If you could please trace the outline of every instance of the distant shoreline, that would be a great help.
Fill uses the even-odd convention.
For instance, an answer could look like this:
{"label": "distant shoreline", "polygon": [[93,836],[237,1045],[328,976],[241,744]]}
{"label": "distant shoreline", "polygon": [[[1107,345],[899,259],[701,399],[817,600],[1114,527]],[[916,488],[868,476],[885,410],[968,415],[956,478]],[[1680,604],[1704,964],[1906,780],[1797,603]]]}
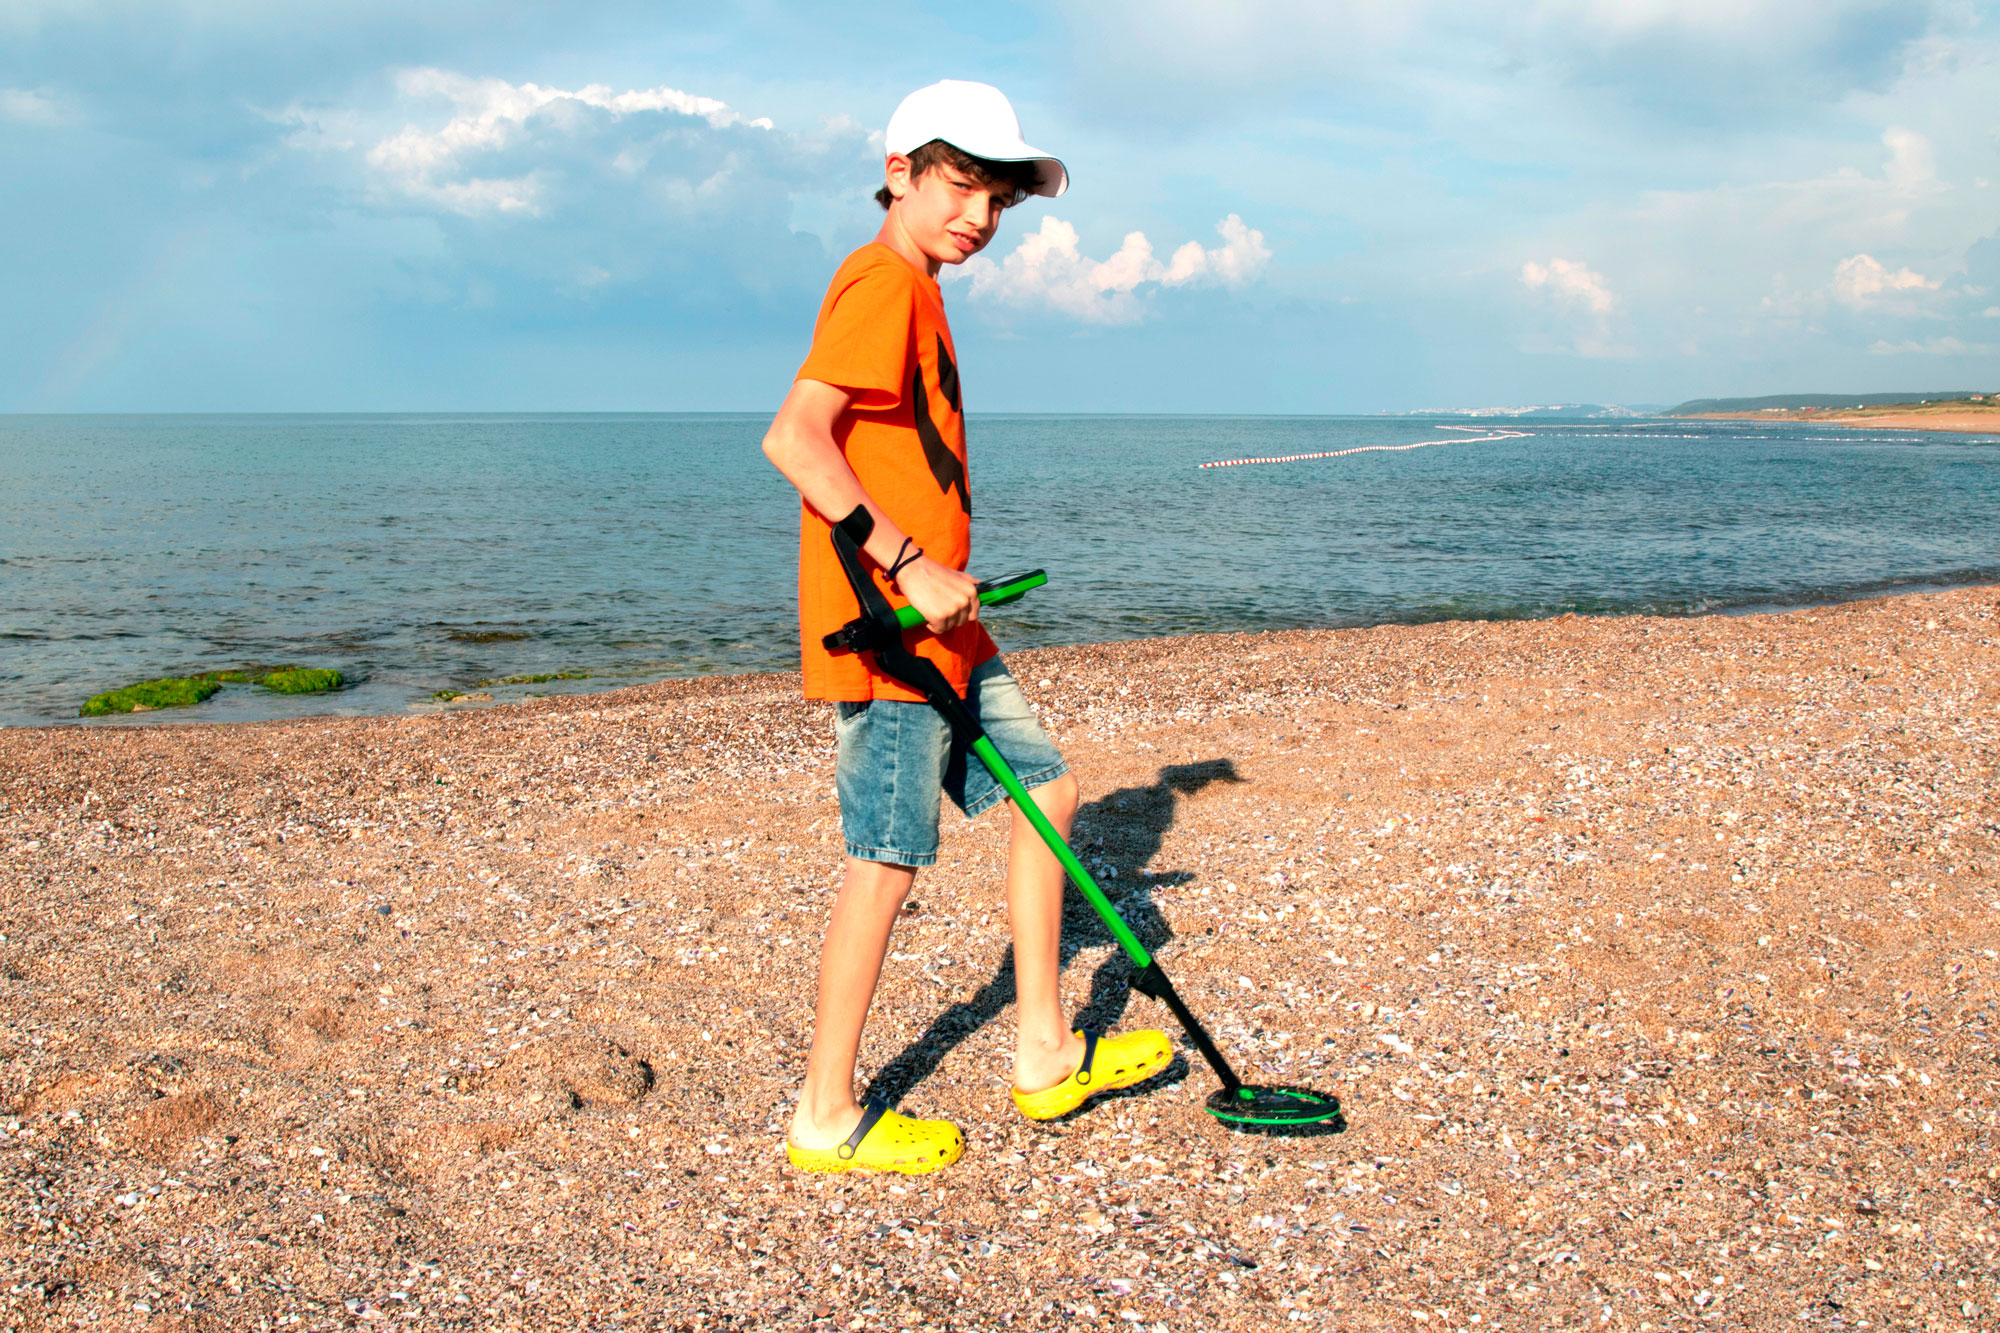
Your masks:
{"label": "distant shoreline", "polygon": [[1868,409],[1827,410],[1806,408],[1762,411],[1695,413],[1673,419],[1688,420],[1778,421],[1811,423],[1852,428],[1871,428],[2000,435],[2000,408],[1984,410],[1956,408],[1948,411],[1928,412],[1921,409],[1896,411],[1872,411]]}

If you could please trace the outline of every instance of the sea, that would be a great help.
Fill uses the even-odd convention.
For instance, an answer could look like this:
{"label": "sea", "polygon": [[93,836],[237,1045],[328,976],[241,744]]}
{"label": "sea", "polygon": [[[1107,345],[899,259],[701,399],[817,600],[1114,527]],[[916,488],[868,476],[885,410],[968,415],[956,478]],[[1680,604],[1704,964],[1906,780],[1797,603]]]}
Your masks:
{"label": "sea", "polygon": [[[795,669],[798,499],[759,451],[764,415],[468,415],[0,416],[0,725],[152,725],[437,710],[440,690],[487,692],[496,702],[669,678]],[[1840,428],[1785,422],[1367,417],[973,416],[970,426],[975,575],[1046,568],[1049,586],[987,618],[1003,649],[1212,632],[1588,615],[1685,615],[1780,608],[2000,580],[2000,438]],[[335,694],[288,696],[237,684],[197,707],[80,722],[76,710],[91,695],[145,679],[274,664],[337,668],[349,683]],[[480,682],[561,672],[582,678],[493,686]]]}

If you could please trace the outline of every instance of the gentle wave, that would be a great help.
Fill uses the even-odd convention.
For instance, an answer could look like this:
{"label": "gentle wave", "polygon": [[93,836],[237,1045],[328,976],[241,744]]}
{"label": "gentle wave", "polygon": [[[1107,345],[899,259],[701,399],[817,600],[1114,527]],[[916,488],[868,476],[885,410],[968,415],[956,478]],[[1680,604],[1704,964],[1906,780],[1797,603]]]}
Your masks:
{"label": "gentle wave", "polygon": [[[762,416],[497,416],[0,418],[0,527],[6,603],[0,607],[0,723],[67,721],[88,695],[145,678],[254,664],[335,666],[353,683],[335,696],[282,697],[234,685],[203,706],[146,720],[235,719],[322,711],[375,713],[434,707],[437,690],[479,688],[499,699],[676,676],[795,668],[796,498],[761,455]],[[975,572],[1047,567],[1050,587],[992,617],[1006,648],[1202,632],[1584,614],[1689,614],[1798,605],[2000,578],[2000,449],[1979,437],[1687,421],[1441,424],[1424,418],[975,417],[972,422]],[[1204,461],[1310,456],[1288,466],[1202,469]],[[588,679],[480,687],[478,682],[568,672]]]}

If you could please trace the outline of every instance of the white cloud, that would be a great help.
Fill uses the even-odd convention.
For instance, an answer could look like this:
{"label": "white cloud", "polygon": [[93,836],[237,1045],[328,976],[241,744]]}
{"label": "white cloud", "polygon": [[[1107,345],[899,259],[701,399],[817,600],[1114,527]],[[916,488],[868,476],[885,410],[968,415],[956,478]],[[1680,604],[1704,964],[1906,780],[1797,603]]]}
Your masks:
{"label": "white cloud", "polygon": [[1936,177],[1934,153],[1930,140],[1923,135],[1904,128],[1891,127],[1882,134],[1882,141],[1891,153],[1885,168],[1885,178],[1891,189],[1899,193],[1914,193],[1931,184]]}
{"label": "white cloud", "polygon": [[0,88],[0,121],[10,121],[21,124],[51,126],[66,123],[70,118],[59,104],[47,94],[36,90],[13,88]]}
{"label": "white cloud", "polygon": [[1892,272],[1868,253],[1860,253],[1841,261],[1835,268],[1833,286],[1835,296],[1844,303],[1858,309],[1887,294],[1931,290],[1941,286],[1938,280],[1928,279],[1907,267]]}
{"label": "white cloud", "polygon": [[[516,85],[495,78],[477,79],[439,69],[417,69],[399,75],[398,90],[407,99],[444,99],[458,110],[442,127],[430,131],[413,124],[374,145],[366,159],[391,188],[462,214],[540,212],[546,183],[535,169],[518,175],[477,175],[479,161],[501,157],[529,137],[530,122],[538,119],[555,134],[582,128],[570,121],[570,113],[585,107],[606,113],[615,119],[652,113],[700,119],[717,131],[740,124],[767,130],[773,127],[768,119],[749,120],[720,101],[665,87],[616,93],[597,83],[574,91],[528,83]],[[609,161],[613,170],[635,175],[647,164],[642,145],[627,145]]]}
{"label": "white cloud", "polygon": [[1519,279],[1527,290],[1539,294],[1552,309],[1556,329],[1566,329],[1570,347],[1576,354],[1591,358],[1628,356],[1632,349],[1616,344],[1611,335],[1610,317],[1617,304],[1603,277],[1581,261],[1552,257],[1546,265],[1531,260],[1522,264]]}
{"label": "white cloud", "polygon": [[1955,337],[1943,336],[1923,341],[1909,340],[1893,343],[1880,339],[1868,346],[1868,352],[1873,355],[1918,354],[1931,355],[1947,355],[1988,354],[1995,349],[1985,344],[1968,344]]}
{"label": "white cloud", "polygon": [[1583,262],[1553,257],[1546,266],[1530,261],[1522,265],[1521,280],[1531,290],[1546,290],[1559,301],[1577,306],[1594,315],[1603,316],[1611,312],[1614,302],[1602,276],[1588,268]]}
{"label": "white cloud", "polygon": [[[566,87],[471,76],[442,68],[403,71],[340,105],[296,105],[266,116],[286,129],[284,159],[317,190],[335,189],[346,208],[408,223],[395,290],[428,305],[488,305],[517,314],[625,308],[648,322],[750,320],[818,295],[830,267],[825,241],[847,240],[881,170],[858,125],[833,119],[799,132],[695,92],[663,86],[624,91],[600,84]],[[810,196],[854,200],[836,227],[805,236],[793,225],[794,200]]]}
{"label": "white cloud", "polygon": [[[1949,332],[1974,342],[1972,331],[1948,321],[1970,317],[1992,298],[1972,291],[1982,271],[1973,249],[1993,225],[1983,197],[1959,184],[1969,144],[1939,119],[1925,124],[1923,134],[1907,129],[1911,116],[1885,116],[1872,131],[1823,150],[1814,170],[1789,178],[1759,178],[1764,162],[1744,162],[1744,179],[1691,190],[1648,190],[1629,204],[1604,203],[1544,231],[1530,243],[1538,252],[1599,257],[1619,275],[1613,323],[1648,355],[1697,337],[1709,356],[1766,357],[1770,348],[1821,338],[1858,359],[1875,340],[1925,339]],[[1961,117],[1973,100],[1954,86],[1948,100]]]}
{"label": "white cloud", "polygon": [[1216,228],[1224,244],[1206,249],[1198,242],[1186,242],[1163,264],[1143,231],[1126,234],[1119,249],[1102,262],[1083,255],[1075,226],[1047,215],[1038,230],[1025,236],[1010,255],[998,263],[985,256],[974,256],[955,276],[968,283],[971,296],[1017,306],[1050,308],[1090,323],[1110,324],[1131,323],[1143,317],[1146,309],[1135,293],[1145,283],[1167,288],[1208,285],[1238,289],[1256,280],[1273,256],[1261,232],[1247,226],[1237,214],[1229,214]]}
{"label": "white cloud", "polygon": [[1984,317],[1993,318],[2000,318],[2000,306],[1987,307],[1982,313]]}
{"label": "white cloud", "polygon": [[1272,257],[1261,232],[1248,227],[1238,215],[1231,213],[1216,228],[1224,240],[1224,246],[1204,250],[1197,242],[1189,241],[1176,250],[1160,281],[1170,287],[1211,280],[1231,288],[1238,288],[1255,280]]}

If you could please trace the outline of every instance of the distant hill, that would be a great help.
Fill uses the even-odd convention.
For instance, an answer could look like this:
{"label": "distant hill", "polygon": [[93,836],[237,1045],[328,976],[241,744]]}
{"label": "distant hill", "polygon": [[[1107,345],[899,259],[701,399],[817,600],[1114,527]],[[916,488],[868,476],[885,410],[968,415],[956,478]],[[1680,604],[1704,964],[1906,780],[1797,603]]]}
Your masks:
{"label": "distant hill", "polygon": [[1690,416],[1703,414],[1791,410],[1807,408],[1830,409],[1910,405],[1968,399],[1975,391],[1912,393],[1833,395],[1826,394],[1782,395],[1748,398],[1724,398],[1691,400],[1669,410],[1664,414],[1671,416]]}

